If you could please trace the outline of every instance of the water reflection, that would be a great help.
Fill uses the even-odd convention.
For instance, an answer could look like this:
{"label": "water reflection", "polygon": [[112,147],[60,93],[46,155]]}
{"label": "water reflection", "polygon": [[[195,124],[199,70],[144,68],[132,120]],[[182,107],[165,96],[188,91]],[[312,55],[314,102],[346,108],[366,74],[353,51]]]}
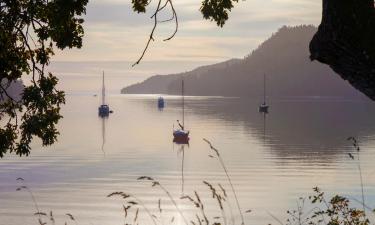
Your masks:
{"label": "water reflection", "polygon": [[180,157],[181,157],[181,196],[182,196],[186,195],[184,193],[185,180],[184,175],[184,170],[185,152],[185,148],[189,148],[189,145],[187,144],[176,144],[177,146],[177,156]]}
{"label": "water reflection", "polygon": [[159,111],[163,111],[164,107],[165,107],[165,103],[164,98],[160,96],[158,99],[158,103],[157,104]]}
{"label": "water reflection", "polygon": [[[234,127],[240,126],[244,128],[244,132],[240,135],[247,135],[249,140],[254,138],[268,147],[267,149],[279,157],[293,157],[302,158],[311,157],[315,159],[324,155],[326,160],[330,160],[348,149],[345,139],[350,136],[369,138],[375,135],[375,118],[371,115],[375,115],[375,105],[373,102],[361,101],[353,101],[341,99],[311,98],[301,98],[271,99],[271,103],[273,107],[272,116],[258,113],[258,104],[256,100],[247,99],[223,98],[191,98],[187,97],[185,100],[187,114],[220,122],[226,126],[229,124]],[[178,99],[168,99],[168,109],[175,112],[180,107]],[[139,102],[151,108],[151,102],[146,99]]]}
{"label": "water reflection", "polygon": [[267,116],[268,112],[265,112],[261,113],[263,116],[263,144],[266,145],[266,124]]}
{"label": "water reflection", "polygon": [[[182,193],[188,195],[198,191],[208,202],[211,194],[202,181],[223,185],[225,189],[230,188],[225,175],[217,161],[209,157],[209,148],[202,138],[207,138],[219,149],[234,185],[242,208],[254,210],[246,219],[246,224],[259,223],[267,224],[273,220],[265,212],[265,208],[282,220],[286,210],[293,208],[297,197],[309,195],[313,186],[319,186],[329,193],[349,195],[358,198],[360,192],[357,165],[347,155],[353,149],[345,139],[349,136],[360,137],[361,149],[361,165],[365,182],[366,197],[374,200],[373,180],[375,153],[374,147],[375,121],[374,114],[375,108],[372,103],[318,99],[314,100],[274,100],[269,102],[273,111],[266,115],[258,113],[258,100],[218,98],[186,98],[186,121],[193,136],[187,145],[172,142],[173,121],[181,118],[180,97],[165,97],[169,104],[161,114],[155,104],[158,96],[142,97],[117,96],[111,98],[111,105],[118,110],[112,115],[110,120],[99,120],[94,110],[97,106],[97,100],[91,97],[79,96],[67,100],[68,104],[63,109],[64,118],[59,125],[60,135],[59,142],[48,150],[40,148],[40,143],[34,144],[32,155],[26,158],[8,156],[0,161],[0,200],[5,207],[0,207],[1,221],[5,224],[26,224],[34,218],[32,203],[14,189],[18,186],[14,178],[24,177],[29,183],[43,211],[51,210],[63,216],[68,211],[80,217],[80,224],[89,224],[92,220],[99,224],[116,224],[124,218],[118,210],[119,204],[105,197],[113,191],[124,191],[134,194],[144,201],[152,212],[157,212],[157,201],[161,196],[159,192],[135,180],[140,176],[145,175],[153,177],[162,183],[177,201]],[[216,216],[217,202],[207,203],[207,209]],[[175,214],[173,205],[163,199],[167,213]],[[184,209],[186,201],[178,201]]]}
{"label": "water reflection", "polygon": [[185,147],[188,148],[189,148],[189,138],[178,138],[174,137],[173,140],[173,149],[175,146],[176,145],[178,149],[177,150],[178,155],[182,156],[181,157],[181,196],[184,196],[184,169],[185,151]]}
{"label": "water reflection", "polygon": [[107,118],[103,117],[101,119],[102,124],[101,122],[101,132],[102,140],[101,149],[103,153],[104,157],[106,154],[105,150],[104,146],[105,148],[106,136],[106,122]]}

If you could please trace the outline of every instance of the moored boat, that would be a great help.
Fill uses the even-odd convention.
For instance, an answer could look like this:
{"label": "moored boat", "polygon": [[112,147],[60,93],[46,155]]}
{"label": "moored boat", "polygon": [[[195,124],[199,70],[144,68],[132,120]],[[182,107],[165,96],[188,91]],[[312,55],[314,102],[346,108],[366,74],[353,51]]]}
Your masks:
{"label": "moored boat", "polygon": [[266,102],[266,77],[264,73],[264,89],[263,98],[263,102],[259,107],[259,112],[262,113],[268,113],[269,110],[269,106]]}
{"label": "moored boat", "polygon": [[165,102],[164,98],[160,96],[158,99],[158,108],[161,109],[165,107]]}
{"label": "moored boat", "polygon": [[104,76],[104,72],[103,70],[102,81],[102,102],[98,109],[98,115],[101,117],[108,117],[111,112],[112,114],[112,112],[109,107],[109,105],[105,103],[105,89]]}
{"label": "moored boat", "polygon": [[180,144],[187,144],[189,140],[189,133],[191,133],[187,130],[185,130],[185,126],[184,121],[185,117],[184,112],[184,80],[182,80],[182,90],[181,94],[182,98],[182,125],[178,119],[177,121],[180,128],[173,131],[173,137],[174,137],[173,141]]}

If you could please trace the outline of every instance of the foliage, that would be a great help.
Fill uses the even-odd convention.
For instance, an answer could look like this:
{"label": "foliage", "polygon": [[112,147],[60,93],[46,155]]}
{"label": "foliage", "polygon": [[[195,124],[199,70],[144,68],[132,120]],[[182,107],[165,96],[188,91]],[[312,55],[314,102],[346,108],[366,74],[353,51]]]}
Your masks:
{"label": "foliage", "polygon": [[287,212],[290,218],[286,220],[288,225],[296,224],[301,225],[301,224],[318,225],[322,224],[331,225],[369,225],[370,223],[369,219],[366,216],[364,211],[360,209],[350,207],[350,202],[347,198],[337,195],[333,196],[330,200],[327,200],[324,193],[317,186],[313,189],[315,195],[309,196],[313,209],[304,214],[304,198],[300,198],[297,209],[296,210],[288,211]]}
{"label": "foliage", "polygon": [[146,11],[146,7],[149,3],[149,1],[147,0],[132,0],[133,8],[133,10],[139,13],[145,13]]}
{"label": "foliage", "polygon": [[[61,105],[65,103],[64,92],[56,89],[58,79],[51,73],[44,72],[54,54],[54,46],[62,50],[66,48],[81,47],[84,31],[82,25],[84,21],[81,17],[85,12],[88,0],[32,0],[0,0],[0,100],[0,118],[2,126],[0,130],[0,158],[9,151],[21,156],[30,154],[30,144],[34,137],[40,138],[44,145],[50,145],[55,142],[59,133],[55,126],[61,117],[60,110]],[[26,80],[26,76],[31,81],[30,85],[24,87],[22,100],[17,100],[8,94],[7,90],[11,83],[20,79]]]}
{"label": "foliage", "polygon": [[[228,14],[234,6],[233,5],[234,2],[238,2],[238,0],[220,0],[222,1],[214,0],[203,0],[200,9],[204,19],[208,19],[209,20],[214,21],[218,24],[217,25],[222,27],[228,19]],[[152,1],[142,0],[132,0],[132,2],[133,10],[139,13],[144,13],[146,12],[146,8],[150,3]],[[160,5],[166,5],[163,7],[159,8],[154,12],[158,14],[158,10],[164,9],[167,4],[172,4],[172,0],[166,0],[164,4],[161,0],[157,0],[159,6]]]}
{"label": "foliage", "polygon": [[200,9],[201,13],[202,13],[204,18],[216,22],[218,26],[222,27],[228,19],[228,14],[231,10],[233,8],[233,4],[234,2],[238,2],[238,0],[224,0],[220,1],[214,0],[204,0]]}

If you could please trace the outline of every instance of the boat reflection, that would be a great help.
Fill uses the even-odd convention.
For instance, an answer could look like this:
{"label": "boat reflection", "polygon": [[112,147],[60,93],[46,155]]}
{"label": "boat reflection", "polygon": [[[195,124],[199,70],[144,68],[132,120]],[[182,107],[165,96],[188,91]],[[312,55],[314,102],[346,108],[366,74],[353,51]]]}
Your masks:
{"label": "boat reflection", "polygon": [[173,141],[175,144],[182,145],[189,145],[189,137],[185,136],[175,136],[173,139]]}
{"label": "boat reflection", "polygon": [[[272,111],[266,115],[260,114],[257,108],[259,103],[257,99],[227,98],[212,98],[190,97],[185,100],[186,111],[198,119],[191,122],[191,128],[207,121],[231,128],[242,128],[231,132],[234,134],[238,131],[237,137],[244,137],[266,145],[266,151],[270,152],[276,157],[306,160],[306,158],[323,161],[329,163],[345,152],[348,144],[346,138],[350,136],[362,137],[369,140],[373,139],[375,134],[375,120],[373,116],[375,112],[375,106],[374,102],[336,98],[313,98],[309,97],[293,98],[276,98],[272,100]],[[177,111],[182,106],[178,98],[168,100],[168,110]],[[154,111],[155,101],[134,101],[134,104],[144,104]],[[222,130],[214,129],[210,131],[212,136],[217,136],[221,138]],[[225,133],[228,137],[232,134]]]}
{"label": "boat reflection", "polygon": [[158,105],[157,103],[159,111],[163,111],[164,107],[165,107],[165,103],[164,98],[160,96],[158,99]]}
{"label": "boat reflection", "polygon": [[102,140],[101,149],[105,157],[106,153],[105,150],[104,146],[105,148],[106,136],[106,118],[104,117],[101,118],[102,122],[101,128]]}
{"label": "boat reflection", "polygon": [[181,155],[181,196],[184,196],[184,169],[185,151],[185,147],[188,148],[189,146],[189,139],[179,139],[174,138],[173,141],[173,149],[176,144],[178,147],[177,154],[180,155]]}
{"label": "boat reflection", "polygon": [[263,114],[263,145],[266,145],[266,128],[267,116],[268,112],[261,113]]}

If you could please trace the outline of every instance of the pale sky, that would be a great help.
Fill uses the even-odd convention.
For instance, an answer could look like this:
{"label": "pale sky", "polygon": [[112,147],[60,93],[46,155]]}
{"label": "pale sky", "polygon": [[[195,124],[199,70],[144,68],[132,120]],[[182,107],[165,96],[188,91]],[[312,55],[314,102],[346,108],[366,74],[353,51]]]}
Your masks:
{"label": "pale sky", "polygon": [[[179,18],[179,30],[174,39],[163,43],[163,39],[169,36],[174,29],[174,23],[166,23],[159,25],[155,33],[155,42],[152,43],[141,64],[134,67],[130,66],[138,59],[143,50],[153,25],[153,20],[149,19],[155,7],[155,0],[146,14],[138,14],[132,11],[130,0],[90,0],[87,9],[84,26],[85,32],[82,49],[65,50],[57,53],[49,69],[61,79],[60,85],[62,89],[68,92],[94,92],[100,90],[102,70],[106,72],[107,90],[113,93],[119,93],[121,88],[142,81],[148,77],[157,74],[163,74],[177,73],[191,70],[199,66],[220,62],[233,58],[242,58],[247,55],[283,25],[319,24],[321,15],[321,1],[315,0],[253,0],[239,1],[230,14],[230,18],[223,28],[218,28],[214,22],[204,20],[199,10],[202,0],[174,0],[175,7]],[[164,14],[164,19],[169,18],[169,14]]]}
{"label": "pale sky", "polygon": [[[156,32],[156,41],[152,43],[144,59],[146,61],[209,61],[216,62],[231,58],[241,58],[248,54],[262,42],[283,25],[319,24],[321,14],[321,1],[315,0],[253,0],[239,1],[230,14],[229,20],[223,28],[217,27],[215,23],[203,19],[199,9],[202,0],[175,0],[174,4],[179,18],[179,30],[175,38],[167,42],[161,41],[174,31],[174,23],[166,23],[159,26]],[[84,26],[85,30],[84,45],[82,49],[65,51],[56,55],[54,60],[61,61],[125,61],[134,62],[141,53],[146,42],[153,23],[149,16],[156,5],[152,5],[147,14],[137,14],[131,10],[130,0],[90,0],[87,9]]]}

